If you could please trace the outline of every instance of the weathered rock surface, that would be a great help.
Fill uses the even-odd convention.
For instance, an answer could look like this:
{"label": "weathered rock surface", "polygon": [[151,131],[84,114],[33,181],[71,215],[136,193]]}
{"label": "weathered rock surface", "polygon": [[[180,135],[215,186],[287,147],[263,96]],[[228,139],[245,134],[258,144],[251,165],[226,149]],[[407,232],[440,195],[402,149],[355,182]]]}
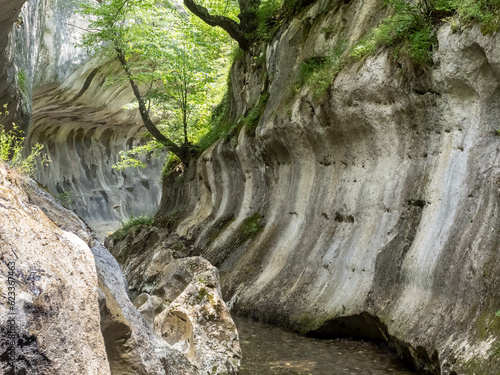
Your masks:
{"label": "weathered rock surface", "polygon": [[[23,373],[40,374],[135,374],[195,375],[200,372],[181,352],[173,348],[151,329],[147,327],[141,315],[129,300],[126,281],[115,258],[95,238],[82,221],[29,179],[21,179],[1,166],[0,173],[0,255],[2,269],[0,283],[2,299],[0,327],[2,368],[5,374]],[[9,281],[15,279],[15,308],[13,317],[15,324],[10,328],[8,303]],[[14,362],[8,359],[13,347],[16,351],[17,358]],[[9,339],[10,332],[16,335],[16,344]],[[15,269],[9,279],[9,267]]]}
{"label": "weathered rock surface", "polygon": [[[256,103],[261,92],[269,92],[269,100],[254,135],[242,130],[237,137],[214,144],[175,184],[173,176],[166,180],[158,222],[175,223],[175,236],[193,244],[185,250],[189,255],[200,253],[221,270],[222,292],[235,311],[304,332],[326,335],[355,335],[387,340],[420,369],[443,374],[499,374],[500,360],[495,348],[500,338],[500,324],[495,312],[500,308],[499,207],[500,174],[498,137],[500,52],[498,34],[483,36],[476,27],[453,34],[448,25],[440,28],[434,66],[425,74],[395,61],[387,50],[341,70],[325,95],[317,99],[306,86],[294,94],[291,89],[303,60],[329,53],[340,41],[354,42],[381,18],[379,1],[334,2],[319,0],[282,29],[264,49],[252,52],[257,56],[265,51],[265,67],[251,55],[236,63],[232,73],[230,103],[234,120],[245,113]],[[39,91],[41,132],[29,142],[50,133],[61,142],[75,136],[75,152],[48,144],[55,160],[61,153],[64,168],[50,177],[53,184],[66,180],[79,198],[86,195],[77,190],[88,174],[106,167],[86,165],[82,144],[86,139],[108,139],[90,134],[91,125],[81,125],[81,118],[91,115],[86,104],[97,97],[93,122],[97,121],[102,107],[110,105],[108,114],[117,113],[128,94],[115,87],[108,103],[98,87],[106,73],[86,64],[61,87],[46,86]],[[163,239],[169,232],[152,234],[138,236],[136,245],[151,250],[118,254],[125,267],[133,291],[144,294],[143,314],[151,320],[158,316],[164,302],[150,294],[172,254],[158,250],[156,236]],[[50,123],[60,118],[60,125],[70,124],[75,132],[51,128]],[[140,268],[141,260],[157,256],[154,268]],[[120,119],[108,126],[114,132]],[[73,122],[67,114],[80,113]]]}
{"label": "weathered rock surface", "polygon": [[[34,0],[29,2],[10,2],[8,19],[0,22],[5,32],[2,36],[6,42],[0,42],[0,52],[4,58],[0,62],[0,83],[6,87],[1,93],[8,95],[0,105],[7,103],[9,110],[24,130],[28,130],[27,144],[29,148],[38,143],[44,144],[44,151],[51,160],[58,161],[47,168],[37,171],[36,179],[67,206],[76,212],[103,238],[109,232],[117,228],[120,220],[133,216],[153,214],[159,205],[160,193],[161,161],[153,160],[149,169],[132,169],[122,172],[110,168],[119,160],[118,152],[143,143],[144,129],[136,111],[126,110],[122,107],[133,100],[133,92],[123,84],[106,85],[106,77],[113,72],[120,72],[121,67],[108,61],[90,60],[85,50],[74,45],[79,41],[87,22],[75,12],[76,4],[61,0]],[[8,128],[12,125],[8,118],[4,123]]]}
{"label": "weathered rock surface", "polygon": [[[129,237],[120,241],[109,238],[107,245],[118,259],[125,260],[123,266],[127,275],[131,294],[136,296],[134,304],[145,319],[158,335],[174,348],[185,354],[190,361],[201,373],[218,374],[237,374],[240,365],[241,353],[237,330],[221,294],[218,270],[207,261],[199,256],[186,256],[192,253],[191,246],[178,236],[169,236],[167,240],[157,235],[157,229],[144,226],[130,229]],[[153,247],[155,251],[142,251]]]}
{"label": "weathered rock surface", "polygon": [[93,255],[98,278],[98,286],[100,321],[100,326],[106,348],[106,352],[112,374],[134,374],[197,375],[198,371],[181,352],[173,348],[159,336],[155,335],[154,330],[146,326],[145,321],[129,299],[127,283],[118,263],[105,247],[97,240],[87,227],[73,212],[66,209],[49,194],[39,188],[30,180],[26,180],[30,185],[28,196],[30,201],[40,207],[47,216],[61,228],[76,234],[89,244]]}
{"label": "weathered rock surface", "polygon": [[235,312],[283,325],[301,332],[328,335],[350,335],[388,340],[401,355],[411,357],[416,367],[436,374],[500,374],[500,357],[495,349],[500,339],[500,319],[494,315],[500,307],[499,209],[500,199],[499,139],[497,132],[500,115],[500,46],[498,34],[484,35],[475,27],[454,34],[446,24],[439,31],[434,66],[425,73],[395,63],[387,50],[341,70],[326,93],[317,99],[307,86],[294,95],[291,89],[303,60],[331,52],[340,40],[352,43],[379,20],[379,3],[370,1],[338,2],[318,1],[284,27],[267,47],[265,64],[259,65],[251,55],[236,63],[232,72],[232,107],[235,119],[257,103],[259,93],[269,91],[269,100],[254,135],[242,130],[236,139],[222,140],[204,153],[179,180],[166,179],[157,222],[176,220],[175,234],[187,238],[221,273],[223,295]]}
{"label": "weathered rock surface", "polygon": [[199,374],[196,369],[181,352],[171,348],[167,343],[156,336],[152,330],[146,327],[140,314],[131,303],[127,294],[127,285],[117,262],[107,250],[98,242],[92,249],[100,276],[99,288],[100,296],[101,327],[106,345],[107,353],[113,374],[164,374],[168,375],[187,374]]}
{"label": "weathered rock surface", "polygon": [[13,65],[15,56],[12,56],[9,52],[9,38],[11,38],[11,31],[14,23],[18,21],[22,6],[25,0],[1,0],[0,3],[0,89],[0,101],[1,105],[7,104],[10,111],[9,115],[4,121],[4,126],[11,128],[13,120],[18,121],[22,119],[21,103],[22,99],[20,93],[17,89],[15,83],[15,77]]}
{"label": "weathered rock surface", "polygon": [[6,374],[110,374],[103,337],[101,333],[97,290],[98,281],[92,253],[86,243],[74,233],[60,229],[38,208],[30,203],[21,181],[0,166],[0,252],[1,266],[0,288],[1,292],[0,315],[0,341],[1,373]]}

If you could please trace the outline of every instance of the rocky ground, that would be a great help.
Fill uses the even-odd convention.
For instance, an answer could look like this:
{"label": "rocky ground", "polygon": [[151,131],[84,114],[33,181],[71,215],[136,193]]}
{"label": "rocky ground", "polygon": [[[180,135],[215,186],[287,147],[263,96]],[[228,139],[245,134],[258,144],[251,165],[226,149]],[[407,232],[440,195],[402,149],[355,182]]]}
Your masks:
{"label": "rocky ground", "polygon": [[[152,298],[143,293],[136,301],[139,312],[129,300],[127,283],[117,262],[76,215],[63,207],[33,181],[18,175],[1,165],[0,171],[0,287],[2,302],[0,306],[0,352],[2,373],[57,374],[77,373],[82,374],[237,374],[241,356],[236,328],[226,307],[220,296],[218,271],[206,261],[198,257],[181,259],[169,265],[169,271],[160,278],[161,284],[150,290]],[[181,275],[185,284],[181,290],[176,282]],[[172,274],[178,277],[169,279]]]}

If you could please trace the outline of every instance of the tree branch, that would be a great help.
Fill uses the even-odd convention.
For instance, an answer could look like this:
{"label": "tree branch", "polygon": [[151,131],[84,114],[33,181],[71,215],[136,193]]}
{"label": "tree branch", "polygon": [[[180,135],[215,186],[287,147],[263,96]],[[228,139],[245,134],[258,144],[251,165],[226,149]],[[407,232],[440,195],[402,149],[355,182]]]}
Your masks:
{"label": "tree branch", "polygon": [[195,3],[193,0],[184,0],[184,5],[194,14],[206,23],[211,26],[218,26],[225,30],[232,38],[238,42],[240,48],[244,50],[248,50],[250,43],[248,39],[244,34],[240,25],[235,21],[227,17],[218,15],[211,15],[207,8]]}
{"label": "tree branch", "polygon": [[115,47],[117,57],[125,71],[127,78],[128,78],[135,96],[139,105],[139,111],[144,124],[153,137],[165,145],[167,149],[176,155],[187,165],[188,160],[187,157],[181,148],[171,140],[164,136],[152,121],[147,110],[145,103],[138,86],[133,77],[123,52],[119,47]]}

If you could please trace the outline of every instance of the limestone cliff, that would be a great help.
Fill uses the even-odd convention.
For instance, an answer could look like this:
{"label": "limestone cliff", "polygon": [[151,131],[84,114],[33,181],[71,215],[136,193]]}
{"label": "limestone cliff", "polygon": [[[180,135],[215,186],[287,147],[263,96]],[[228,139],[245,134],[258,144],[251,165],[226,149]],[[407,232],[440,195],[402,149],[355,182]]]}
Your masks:
{"label": "limestone cliff", "polygon": [[[128,89],[120,85],[106,86],[103,81],[116,66],[108,61],[89,60],[82,51],[74,48],[75,28],[81,20],[74,16],[74,5],[64,1],[33,0],[0,21],[1,31],[9,30],[0,61],[1,84],[10,86],[9,96],[30,120],[27,148],[36,143],[43,143],[52,163],[38,172],[38,178],[59,201],[33,181],[17,174],[0,162],[0,373],[5,374],[122,374],[195,375],[203,373],[231,375],[237,373],[241,356],[237,332],[228,310],[221,298],[218,271],[205,260],[189,257],[170,266],[170,270],[188,282],[173,305],[161,299],[154,308],[163,315],[155,319],[156,327],[146,321],[129,299],[127,283],[117,262],[80,218],[62,206],[60,201],[73,208],[104,234],[108,222],[116,225],[122,216],[155,210],[159,196],[159,173],[153,168],[145,172],[116,173],[110,168],[121,150],[141,142],[142,129],[133,113],[122,109],[132,98]],[[182,352],[185,337],[181,337],[172,323],[185,315],[192,317],[191,333],[182,326],[188,340],[195,338],[196,348],[188,353]],[[184,263],[198,263],[198,274],[182,275]],[[172,281],[162,280],[161,291],[171,294]]]}
{"label": "limestone cliff", "polygon": [[293,92],[302,60],[327,54],[342,40],[353,43],[381,18],[379,2],[369,1],[334,2],[318,0],[281,29],[270,43],[237,61],[232,69],[229,105],[235,120],[257,104],[261,94],[270,96],[254,134],[244,130],[213,145],[182,175],[165,177],[162,205],[155,221],[192,241],[199,252],[221,270],[223,292],[234,312],[286,326],[299,332],[320,335],[352,335],[389,341],[401,355],[411,359],[417,368],[436,374],[499,374],[500,360],[495,348],[500,338],[499,320],[494,314],[500,307],[499,209],[500,199],[499,138],[497,132],[500,115],[500,52],[498,35],[484,35],[475,27],[454,33],[448,25],[440,27],[433,67],[425,72],[410,69],[395,62],[390,51],[381,51],[374,56],[344,68],[331,84],[327,92],[318,99],[306,85]]}
{"label": "limestone cliff", "polygon": [[[124,106],[132,101],[134,95],[128,86],[120,84],[108,85],[105,79],[113,72],[121,72],[118,65],[102,59],[90,59],[86,51],[76,46],[79,41],[87,22],[75,12],[76,4],[63,1],[34,0],[18,6],[14,19],[5,20],[11,27],[4,48],[0,49],[4,56],[3,62],[0,66],[5,76],[1,82],[9,85],[4,93],[11,93],[12,99],[5,99],[9,109],[17,118],[20,125],[27,133],[27,143],[28,149],[37,143],[43,144],[47,156],[54,161],[49,168],[37,171],[36,179],[67,206],[74,210],[103,237],[109,231],[117,228],[121,219],[155,212],[160,198],[160,181],[161,161],[155,159],[151,161],[151,168],[122,171],[116,171],[111,168],[119,159],[118,152],[143,143],[144,129],[136,111],[124,110]],[[6,126],[10,126],[10,121],[4,121]]]}
{"label": "limestone cliff", "polygon": [[[236,61],[232,70],[228,104],[232,121],[246,115],[259,101],[265,104],[256,130],[244,130],[213,145],[180,176],[171,175],[165,178],[161,205],[154,228],[133,230],[121,243],[110,244],[128,272],[129,281],[136,293],[162,291],[162,278],[176,274],[158,262],[164,255],[171,263],[175,247],[165,253],[165,244],[175,246],[174,238],[191,245],[183,256],[201,254],[221,269],[222,293],[235,312],[289,327],[300,332],[319,335],[351,335],[388,341],[403,356],[411,360],[417,368],[436,374],[499,374],[500,360],[495,347],[500,339],[500,322],[494,313],[500,309],[499,206],[500,183],[498,126],[499,120],[500,47],[498,34],[484,35],[475,27],[454,33],[448,24],[440,28],[433,67],[421,72],[393,59],[392,51],[384,51],[342,69],[324,95],[317,97],[309,86],[294,88],[302,61],[331,53],[340,42],[354,43],[382,18],[384,10],[379,1],[318,1],[306,8],[278,31],[272,40]],[[33,117],[28,142],[44,142],[55,163],[37,176],[56,195],[70,191],[75,197],[75,209],[99,224],[126,215],[114,212],[146,194],[154,202],[160,189],[143,186],[154,175],[120,175],[110,169],[119,148],[134,142],[139,129],[133,115],[121,109],[132,97],[125,87],[108,86],[102,91],[105,78],[113,68],[92,60],[67,64],[67,72],[43,82],[30,75],[34,91]],[[136,303],[149,315],[155,296],[143,295]],[[143,262],[152,269],[132,267]],[[74,33],[63,26],[60,33]]]}
{"label": "limestone cliff", "polygon": [[[1,163],[0,168],[0,367],[2,374],[44,374],[65,375],[70,373],[100,375],[110,374],[161,375],[196,375],[205,373],[230,375],[236,373],[239,366],[240,352],[237,332],[224,302],[219,298],[218,311],[211,315],[211,326],[200,324],[192,325],[197,344],[203,336],[202,346],[188,356],[174,346],[177,340],[169,336],[167,341],[142,319],[142,315],[129,300],[127,284],[118,263],[81,220],[72,212],[66,209],[33,181],[18,175]],[[170,322],[181,312],[188,314],[203,313],[213,307],[209,302],[196,299],[196,309],[186,295],[199,295],[201,288],[207,288],[204,295],[214,298],[219,288],[218,273],[204,260],[199,267],[199,276],[178,301],[167,310],[161,302],[155,307],[164,312],[164,319],[155,319],[164,331],[177,332]],[[167,279],[162,282],[163,293],[171,293],[174,285]],[[179,266],[171,265],[169,269],[182,276],[182,261],[178,261]],[[215,330],[225,341],[208,334]],[[215,292],[207,292],[209,283]],[[189,280],[189,275],[184,275],[184,280]]]}

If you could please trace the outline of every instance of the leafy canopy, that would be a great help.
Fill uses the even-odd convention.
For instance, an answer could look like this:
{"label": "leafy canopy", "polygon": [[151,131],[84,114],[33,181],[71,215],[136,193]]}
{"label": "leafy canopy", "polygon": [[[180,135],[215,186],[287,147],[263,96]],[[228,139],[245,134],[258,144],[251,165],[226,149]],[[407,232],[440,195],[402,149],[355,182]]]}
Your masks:
{"label": "leafy canopy", "polygon": [[[126,74],[107,78],[110,83],[123,80],[130,81],[136,97],[136,106],[139,110],[146,126],[152,135],[184,161],[186,156],[185,151],[207,131],[209,113],[212,106],[220,100],[228,67],[228,57],[231,46],[230,39],[221,29],[211,27],[181,8],[168,3],[160,3],[150,0],[101,0],[97,2],[81,2],[80,12],[89,19],[88,32],[83,36],[81,44],[92,53],[110,57],[118,57]],[[160,136],[154,132],[161,132]]]}

